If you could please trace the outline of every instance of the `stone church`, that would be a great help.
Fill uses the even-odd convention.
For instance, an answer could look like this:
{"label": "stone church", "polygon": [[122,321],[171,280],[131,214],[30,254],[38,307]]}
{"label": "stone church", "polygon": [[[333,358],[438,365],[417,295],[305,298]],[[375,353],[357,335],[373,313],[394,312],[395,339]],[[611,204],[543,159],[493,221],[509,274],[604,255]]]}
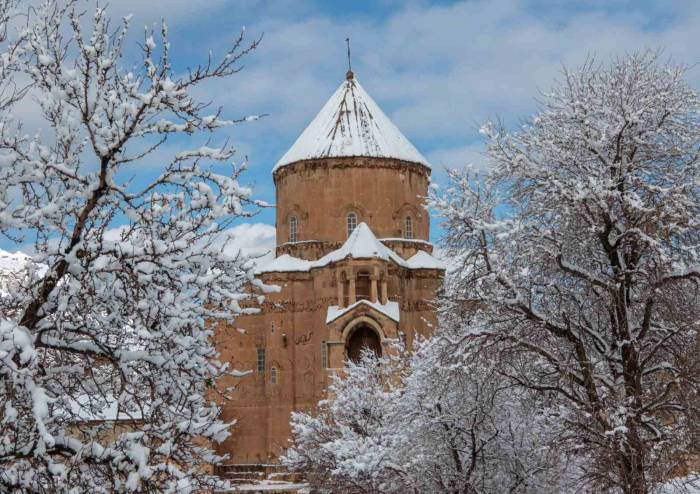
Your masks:
{"label": "stone church", "polygon": [[382,355],[393,341],[402,340],[409,346],[417,334],[428,335],[436,321],[432,303],[441,285],[445,268],[432,254],[433,247],[429,242],[429,215],[423,204],[428,188],[431,169],[427,161],[380,109],[349,70],[344,81],[272,171],[276,192],[276,258],[258,269],[257,276],[267,284],[279,286],[279,292],[267,294],[258,314],[238,317],[233,326],[221,324],[217,329],[216,343],[222,358],[236,368],[254,371],[237,380],[233,399],[224,405],[224,420],[237,420],[232,436],[219,448],[221,453],[229,453],[231,463],[274,463],[290,439],[290,412],[312,409],[323,397],[330,376],[343,368],[347,359],[356,359],[364,346]]}

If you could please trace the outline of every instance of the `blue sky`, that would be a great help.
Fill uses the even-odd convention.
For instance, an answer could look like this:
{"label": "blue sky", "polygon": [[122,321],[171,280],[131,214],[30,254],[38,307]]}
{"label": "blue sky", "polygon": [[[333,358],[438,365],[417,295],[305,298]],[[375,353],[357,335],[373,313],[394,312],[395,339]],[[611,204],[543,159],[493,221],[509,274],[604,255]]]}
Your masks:
{"label": "blue sky", "polygon": [[[168,21],[175,67],[180,70],[204,59],[209,51],[221,54],[243,25],[251,38],[264,34],[262,46],[247,59],[242,73],[202,88],[201,97],[223,107],[224,116],[231,117],[265,113],[267,118],[228,129],[216,139],[230,138],[241,157],[246,155],[251,165],[245,181],[254,184],[257,197],[274,203],[274,190],[270,170],[341,82],[346,69],[345,37],[352,38],[353,69],[365,88],[417,148],[433,163],[437,183],[443,180],[442,166],[484,165],[478,129],[483,122],[499,118],[511,126],[536,111],[536,99],[559,76],[562,66],[575,67],[594,54],[602,63],[626,52],[648,48],[662,49],[667,57],[692,66],[700,63],[700,1],[641,1],[595,0],[584,2],[558,0],[435,2],[406,0],[348,1],[279,0],[274,2],[247,0],[111,0],[107,9],[116,17],[133,12],[134,43],[142,37],[141,26],[152,25],[164,16]],[[250,238],[243,243],[272,245],[270,227],[241,227]],[[274,225],[274,211],[268,209],[252,221]],[[693,67],[687,76],[693,86],[700,89],[700,67]],[[154,170],[147,166],[133,172],[138,180],[146,180]],[[0,248],[15,250],[6,242],[0,242]],[[433,240],[437,240],[440,231],[433,229]]]}

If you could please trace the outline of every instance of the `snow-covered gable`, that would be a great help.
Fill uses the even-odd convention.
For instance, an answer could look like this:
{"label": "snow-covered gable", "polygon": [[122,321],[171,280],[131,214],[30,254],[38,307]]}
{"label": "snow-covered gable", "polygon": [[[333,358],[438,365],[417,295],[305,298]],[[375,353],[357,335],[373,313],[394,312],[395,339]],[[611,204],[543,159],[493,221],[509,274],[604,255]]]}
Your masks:
{"label": "snow-covered gable", "polygon": [[379,259],[387,261],[391,260],[400,265],[404,263],[403,259],[394,252],[379,241],[365,222],[361,222],[353,231],[341,248],[331,252],[317,261],[319,266],[324,266],[350,257],[354,259]]}
{"label": "snow-covered gable", "polygon": [[327,310],[326,325],[354,309],[360,305],[366,305],[385,315],[396,322],[400,322],[400,311],[398,303],[390,301],[385,304],[375,303],[365,300],[361,300],[341,309],[339,306],[329,306]]}
{"label": "snow-covered gable", "polygon": [[420,251],[406,261],[379,240],[364,222],[358,225],[344,244],[340,248],[329,253],[316,261],[308,261],[284,254],[258,269],[256,273],[287,272],[307,272],[314,268],[320,268],[349,258],[356,259],[379,259],[393,262],[402,267],[409,269],[434,269],[445,270],[443,263],[426,252]]}
{"label": "snow-covered gable", "polygon": [[418,251],[415,255],[408,259],[406,263],[410,269],[434,269],[445,270],[445,263],[437,259],[427,252],[423,251]]}
{"label": "snow-covered gable", "polygon": [[331,97],[318,114],[274,167],[273,172],[281,167],[300,160],[333,157],[381,157],[398,159],[430,166],[426,159],[408,140],[379,107],[354,77],[350,74]]}
{"label": "snow-covered gable", "polygon": [[268,272],[307,272],[310,270],[313,263],[310,261],[294,257],[288,254],[283,254],[256,270],[257,273]]}

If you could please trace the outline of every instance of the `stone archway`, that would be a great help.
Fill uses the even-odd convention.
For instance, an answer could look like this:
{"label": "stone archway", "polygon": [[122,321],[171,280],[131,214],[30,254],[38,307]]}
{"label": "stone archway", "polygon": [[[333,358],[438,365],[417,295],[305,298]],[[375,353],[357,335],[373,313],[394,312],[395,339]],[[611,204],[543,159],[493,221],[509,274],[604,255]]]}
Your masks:
{"label": "stone archway", "polygon": [[353,330],[346,342],[346,354],[348,359],[354,362],[358,362],[360,358],[362,350],[366,348],[370,349],[378,356],[382,355],[381,341],[379,336],[375,330],[370,325],[363,323],[359,323]]}

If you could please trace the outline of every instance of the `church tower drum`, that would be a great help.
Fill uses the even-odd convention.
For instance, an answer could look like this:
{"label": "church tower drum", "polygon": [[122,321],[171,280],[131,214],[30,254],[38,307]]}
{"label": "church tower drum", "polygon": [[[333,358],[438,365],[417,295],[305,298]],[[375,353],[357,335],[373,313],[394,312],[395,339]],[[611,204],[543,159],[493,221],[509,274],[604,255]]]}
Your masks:
{"label": "church tower drum", "polygon": [[257,276],[266,283],[280,287],[280,292],[268,294],[258,313],[237,318],[234,327],[219,325],[215,339],[222,358],[231,362],[235,369],[254,371],[237,381],[233,400],[224,404],[224,419],[237,421],[231,438],[221,445],[221,453],[228,453],[234,463],[273,463],[288,444],[290,434],[289,419],[292,411],[312,409],[323,396],[330,376],[367,347],[379,354],[389,351],[390,341],[400,339],[410,345],[417,334],[428,335],[435,321],[432,303],[444,275],[443,265],[433,257],[429,236],[429,216],[422,203],[429,185],[430,165],[383,112],[362,87],[351,71],[307,128],[272,170],[276,194],[277,258],[258,269]]}
{"label": "church tower drum", "polygon": [[[349,225],[366,222],[378,238],[407,238],[427,241],[429,236],[429,219],[422,205],[422,197],[426,196],[430,171],[427,161],[386,116],[354,77],[349,71],[346,79],[324,106],[317,116],[272,170],[277,194],[277,244],[284,247],[283,252],[290,251],[303,257],[315,254],[288,244],[305,247],[303,242],[323,242],[322,251],[330,245],[345,242]],[[292,229],[296,224],[296,234]]]}

